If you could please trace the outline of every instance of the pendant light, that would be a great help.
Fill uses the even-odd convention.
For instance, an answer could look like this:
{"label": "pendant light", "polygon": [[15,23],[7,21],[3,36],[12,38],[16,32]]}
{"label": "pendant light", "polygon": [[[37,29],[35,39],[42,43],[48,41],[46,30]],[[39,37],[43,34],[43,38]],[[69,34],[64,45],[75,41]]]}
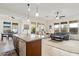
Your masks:
{"label": "pendant light", "polygon": [[28,10],[27,21],[28,22],[30,22],[30,17],[29,19],[30,15],[29,17],[30,8],[30,4],[27,4]]}
{"label": "pendant light", "polygon": [[38,7],[37,5],[36,10],[35,16],[38,17],[39,16]]}

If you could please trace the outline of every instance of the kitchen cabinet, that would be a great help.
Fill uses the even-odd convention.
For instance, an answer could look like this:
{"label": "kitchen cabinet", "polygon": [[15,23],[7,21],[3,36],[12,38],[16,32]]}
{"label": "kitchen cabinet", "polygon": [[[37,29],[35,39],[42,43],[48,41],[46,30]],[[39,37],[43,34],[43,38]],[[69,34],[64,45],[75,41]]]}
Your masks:
{"label": "kitchen cabinet", "polygon": [[13,42],[15,50],[18,56],[19,54],[19,38],[14,36],[13,38]]}
{"label": "kitchen cabinet", "polygon": [[41,40],[36,40],[34,41],[28,42],[26,43],[26,47],[27,51],[26,49],[26,55],[28,56],[32,55],[30,56],[41,56]]}
{"label": "kitchen cabinet", "polygon": [[26,42],[20,39],[19,40],[19,55],[22,56],[26,56]]}

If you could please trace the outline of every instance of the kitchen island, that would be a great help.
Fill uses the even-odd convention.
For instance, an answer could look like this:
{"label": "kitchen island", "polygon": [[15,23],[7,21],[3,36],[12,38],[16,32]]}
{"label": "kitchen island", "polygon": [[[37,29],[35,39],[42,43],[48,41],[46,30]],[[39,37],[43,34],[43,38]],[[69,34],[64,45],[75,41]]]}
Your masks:
{"label": "kitchen island", "polygon": [[13,39],[14,45],[16,51],[19,56],[41,56],[41,39],[45,38],[43,37],[45,36],[34,35],[30,36],[24,35],[14,35]]}

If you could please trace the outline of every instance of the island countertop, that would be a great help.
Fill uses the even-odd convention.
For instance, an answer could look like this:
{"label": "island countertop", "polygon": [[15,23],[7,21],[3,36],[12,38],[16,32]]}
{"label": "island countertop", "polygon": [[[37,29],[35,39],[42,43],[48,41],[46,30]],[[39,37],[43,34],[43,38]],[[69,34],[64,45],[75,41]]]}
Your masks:
{"label": "island countertop", "polygon": [[13,35],[25,41],[26,42],[30,42],[31,41],[43,39],[47,37],[49,36],[40,35],[42,36],[33,34],[26,36],[28,35],[20,34],[22,35],[15,34]]}

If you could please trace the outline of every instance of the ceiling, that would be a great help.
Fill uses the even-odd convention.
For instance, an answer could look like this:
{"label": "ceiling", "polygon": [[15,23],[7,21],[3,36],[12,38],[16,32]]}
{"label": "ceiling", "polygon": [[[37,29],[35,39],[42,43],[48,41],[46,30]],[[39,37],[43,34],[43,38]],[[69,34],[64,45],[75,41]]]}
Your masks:
{"label": "ceiling", "polygon": [[[31,3],[30,6],[31,10],[30,11],[30,17],[34,17],[33,18],[35,17],[36,7],[38,7],[39,17],[40,18],[51,19],[55,19],[56,13],[56,12],[60,10],[62,15],[63,15],[67,16],[64,18],[79,18],[78,15],[79,17],[79,4],[77,3]],[[27,3],[0,3],[0,14],[2,14],[14,16],[24,17],[27,16]]]}

